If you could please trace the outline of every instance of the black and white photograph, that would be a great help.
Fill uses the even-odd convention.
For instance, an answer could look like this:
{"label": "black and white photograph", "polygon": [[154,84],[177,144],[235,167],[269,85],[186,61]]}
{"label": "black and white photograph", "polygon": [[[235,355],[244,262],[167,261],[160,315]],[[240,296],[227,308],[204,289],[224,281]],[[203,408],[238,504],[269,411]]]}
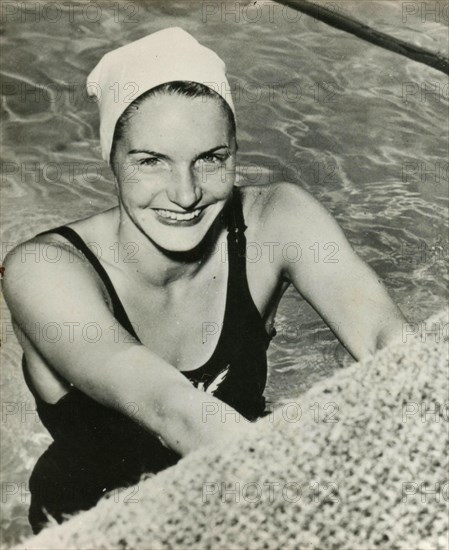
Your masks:
{"label": "black and white photograph", "polygon": [[14,550],[449,550],[449,2],[445,0],[2,0],[1,13],[1,383],[1,548]]}

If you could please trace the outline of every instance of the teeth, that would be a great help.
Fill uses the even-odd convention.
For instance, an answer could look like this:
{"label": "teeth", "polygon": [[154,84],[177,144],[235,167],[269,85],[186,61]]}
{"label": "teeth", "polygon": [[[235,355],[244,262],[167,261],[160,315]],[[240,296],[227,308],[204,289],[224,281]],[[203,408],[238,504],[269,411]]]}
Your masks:
{"label": "teeth", "polygon": [[201,213],[201,209],[198,209],[186,214],[176,213],[172,211],[160,209],[154,210],[162,217],[174,220],[181,221],[186,221],[191,220],[197,217]]}

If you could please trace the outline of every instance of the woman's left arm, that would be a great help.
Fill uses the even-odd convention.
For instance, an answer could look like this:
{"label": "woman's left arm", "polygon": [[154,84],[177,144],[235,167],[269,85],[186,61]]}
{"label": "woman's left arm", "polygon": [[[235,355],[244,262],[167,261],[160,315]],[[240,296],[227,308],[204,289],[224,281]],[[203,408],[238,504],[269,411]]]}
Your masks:
{"label": "woman's left arm", "polygon": [[[378,276],[354,251],[334,218],[309,194],[295,185],[282,183],[275,186],[270,194],[270,204],[272,235],[276,234],[283,252],[279,257],[283,274],[311,304],[331,327],[341,341],[358,361],[402,335],[403,326],[406,321],[402,313],[389,296]],[[294,247],[299,257],[294,261]]]}

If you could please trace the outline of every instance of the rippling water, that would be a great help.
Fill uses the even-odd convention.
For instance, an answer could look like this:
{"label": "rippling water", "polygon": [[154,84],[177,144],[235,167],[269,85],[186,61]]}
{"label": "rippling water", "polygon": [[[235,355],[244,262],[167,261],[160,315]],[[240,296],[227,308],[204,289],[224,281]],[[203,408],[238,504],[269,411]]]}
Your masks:
{"label": "rippling water", "polygon": [[[104,52],[166,26],[180,25],[218,52],[227,62],[237,110],[240,181],[263,184],[280,178],[299,183],[321,201],[337,218],[357,252],[376,270],[405,314],[413,321],[422,320],[447,301],[449,244],[447,207],[448,191],[447,147],[448,121],[447,80],[441,73],[365,43],[303,15],[293,23],[280,15],[251,23],[243,17],[213,15],[204,23],[204,4],[180,1],[136,3],[136,16],[125,2],[98,3],[102,12],[98,22],[87,21],[80,6],[70,13],[60,4],[61,18],[55,23],[42,16],[40,21],[21,20],[17,10],[10,18],[3,41],[2,85],[3,147],[3,250],[43,229],[93,214],[116,204],[110,171],[100,163],[96,106],[86,101],[84,86],[85,77]],[[29,499],[26,482],[33,465],[50,440],[32,412],[34,401],[24,386],[19,367],[20,349],[10,332],[8,313],[3,305],[5,319],[2,379],[3,405],[2,499],[5,507],[2,522],[4,543],[8,543],[29,532],[26,515]],[[278,332],[269,353],[270,373],[267,396],[272,402],[293,395],[298,388],[305,389],[350,360],[336,349],[336,339],[309,305],[290,290],[280,305],[276,323]],[[436,91],[435,96],[423,93],[430,88]]]}

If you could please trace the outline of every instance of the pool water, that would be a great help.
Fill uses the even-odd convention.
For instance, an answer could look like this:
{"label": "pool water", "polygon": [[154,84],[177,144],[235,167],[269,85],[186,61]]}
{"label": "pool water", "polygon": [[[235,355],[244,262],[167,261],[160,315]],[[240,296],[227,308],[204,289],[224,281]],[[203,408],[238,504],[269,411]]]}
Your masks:
{"label": "pool water", "polygon": [[[98,2],[96,12],[86,12],[83,1],[69,7],[54,2],[61,12],[54,11],[23,17],[19,3],[10,2],[5,34],[3,38],[2,89],[3,141],[2,187],[3,251],[42,230],[102,211],[116,204],[112,175],[100,159],[96,105],[87,101],[84,86],[86,75],[106,51],[167,26],[181,26],[212,48],[227,62],[238,117],[239,182],[264,185],[282,179],[302,185],[332,212],[359,255],[374,268],[409,321],[420,321],[440,308],[448,299],[448,79],[439,72],[366,43],[304,15],[295,18],[292,11],[262,11],[263,16],[256,22],[249,21],[246,2],[213,4],[180,0],[167,2]],[[23,382],[19,366],[20,348],[11,331],[9,313],[3,303],[2,417],[2,539],[7,545],[30,533],[26,517],[29,498],[27,483],[33,464],[51,440],[33,411],[34,402]],[[313,309],[291,289],[282,299],[276,321],[277,334],[269,351],[270,372],[266,396],[273,403],[291,397],[351,361],[349,355],[339,351],[335,337]]]}

